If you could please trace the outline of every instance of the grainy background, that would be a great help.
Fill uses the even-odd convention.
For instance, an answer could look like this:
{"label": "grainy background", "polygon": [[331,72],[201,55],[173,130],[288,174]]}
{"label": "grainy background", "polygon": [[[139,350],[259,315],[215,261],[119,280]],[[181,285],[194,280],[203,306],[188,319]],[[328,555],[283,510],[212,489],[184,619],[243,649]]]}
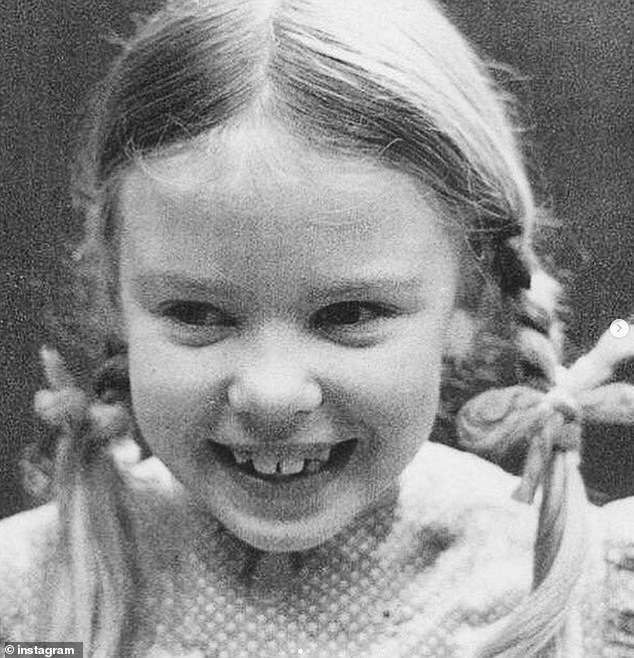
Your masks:
{"label": "grainy background", "polygon": [[[534,178],[545,187],[547,201],[564,225],[561,241],[553,246],[559,264],[568,270],[569,293],[574,310],[569,335],[574,346],[588,348],[613,319],[634,311],[634,225],[631,188],[634,159],[632,148],[632,20],[630,0],[531,0],[525,3],[502,0],[449,0],[450,13],[481,50],[497,61],[508,63],[524,77],[511,86],[525,107],[525,122],[534,145]],[[41,310],[50,303],[63,310],[65,299],[58,256],[78,234],[79,224],[67,201],[67,168],[76,129],[77,112],[92,86],[103,74],[115,48],[109,41],[116,35],[129,34],[131,11],[146,11],[157,2],[121,0],[67,0],[51,2],[4,0],[0,9],[0,275],[0,517],[23,509],[28,503],[19,488],[15,472],[17,458],[24,445],[43,431],[32,413],[32,395],[41,383],[36,350],[50,336]],[[612,497],[634,494],[634,440],[632,428],[589,427],[583,469],[588,483]],[[632,379],[632,366],[622,371]]]}

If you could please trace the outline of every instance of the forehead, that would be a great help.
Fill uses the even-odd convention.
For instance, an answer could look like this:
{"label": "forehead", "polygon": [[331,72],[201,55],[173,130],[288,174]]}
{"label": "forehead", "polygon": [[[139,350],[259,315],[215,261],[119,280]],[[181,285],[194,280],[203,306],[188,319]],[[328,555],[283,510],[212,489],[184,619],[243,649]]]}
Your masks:
{"label": "forehead", "polygon": [[443,222],[443,215],[433,194],[412,178],[372,161],[318,153],[269,128],[259,127],[211,137],[175,153],[140,162],[124,176],[118,205],[122,219],[122,245],[136,267],[186,270],[187,276],[208,276],[212,267],[230,276],[250,277],[263,281],[270,275],[316,277],[360,268],[405,269],[453,257]]}

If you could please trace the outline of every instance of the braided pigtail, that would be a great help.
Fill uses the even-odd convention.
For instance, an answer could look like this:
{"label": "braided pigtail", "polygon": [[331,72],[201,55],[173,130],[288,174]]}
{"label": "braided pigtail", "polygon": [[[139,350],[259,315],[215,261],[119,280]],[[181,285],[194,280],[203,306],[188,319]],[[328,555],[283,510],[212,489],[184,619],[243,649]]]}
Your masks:
{"label": "braided pigtail", "polygon": [[[112,388],[102,392],[101,400],[92,400],[75,385],[57,352],[45,349],[41,354],[51,389],[36,394],[36,409],[40,416],[60,430],[55,459],[53,487],[60,513],[60,541],[51,566],[52,598],[44,612],[44,636],[53,640],[61,637],[76,638],[84,642],[88,655],[108,658],[125,655],[137,622],[135,618],[136,602],[140,587],[131,520],[127,511],[125,479],[122,474],[126,462],[134,459],[126,445],[129,428],[129,414],[125,402],[112,399]],[[118,364],[111,362],[107,368],[116,370]],[[103,372],[97,387],[104,387]]]}
{"label": "braided pigtail", "polygon": [[558,284],[544,272],[537,270],[531,276],[529,289],[515,292],[519,363],[525,383],[489,390],[475,397],[462,408],[457,417],[457,429],[462,447],[497,461],[506,450],[522,450],[526,455],[521,483],[514,496],[522,502],[532,503],[539,485],[543,489],[534,555],[533,591],[505,623],[499,632],[479,653],[479,658],[518,658],[522,657],[559,658],[580,653],[581,639],[578,621],[573,617],[576,588],[584,569],[586,548],[587,502],[584,485],[579,471],[582,421],[590,417],[608,422],[632,423],[634,419],[634,387],[624,384],[598,385],[609,379],[621,360],[634,357],[634,341],[620,342],[607,332],[592,351],[567,369],[560,364],[561,329],[557,319]]}
{"label": "braided pigtail", "polygon": [[[533,591],[493,639],[480,651],[479,658],[534,656],[553,658],[563,655],[567,622],[576,584],[581,576],[584,562],[585,510],[586,498],[579,470],[579,426],[573,409],[564,405],[552,410],[545,405],[530,418],[517,413],[505,428],[513,434],[513,441],[500,432],[483,431],[482,418],[490,419],[490,408],[503,409],[505,417],[511,409],[523,411],[526,405],[539,405],[538,399],[547,395],[540,390],[554,388],[558,369],[560,345],[556,314],[558,285],[543,272],[538,271],[531,276],[528,289],[520,289],[514,296],[515,314],[518,327],[515,343],[519,348],[519,377],[532,383],[531,387],[516,386],[488,391],[464,406],[458,417],[458,431],[463,445],[474,452],[500,460],[504,452],[513,450],[527,453],[524,479],[517,493],[518,498],[527,502],[532,501],[538,484],[542,484],[543,493],[534,556],[534,572]],[[565,425],[568,440],[564,450],[556,443]],[[510,391],[510,404],[494,407],[490,406],[492,395],[498,404],[506,402],[503,391]]]}

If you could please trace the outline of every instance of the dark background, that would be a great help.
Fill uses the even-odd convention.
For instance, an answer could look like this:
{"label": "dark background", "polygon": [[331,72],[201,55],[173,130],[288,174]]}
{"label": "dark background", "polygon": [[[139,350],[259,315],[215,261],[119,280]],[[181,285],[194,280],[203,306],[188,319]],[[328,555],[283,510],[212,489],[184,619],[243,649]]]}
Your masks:
{"label": "dark background", "polygon": [[[587,349],[614,319],[634,312],[634,224],[631,193],[633,164],[632,139],[632,20],[630,0],[536,0],[519,3],[507,0],[450,0],[450,13],[481,50],[497,61],[508,63],[524,77],[512,84],[512,91],[520,98],[532,142],[534,178],[546,191],[546,200],[564,227],[560,239],[552,245],[558,264],[568,271],[566,279],[573,310],[569,331],[571,344]],[[59,310],[65,309],[64,279],[58,257],[78,235],[79,224],[67,197],[68,165],[76,131],[78,110],[116,51],[112,38],[131,33],[131,11],[146,11],[157,2],[53,0],[4,0],[0,9],[0,369],[0,517],[21,510],[31,503],[20,491],[16,469],[17,459],[24,446],[44,431],[32,413],[32,396],[42,383],[37,354],[40,344],[52,338],[42,310],[51,304]],[[634,430],[630,428],[588,427],[583,470],[588,484],[611,498],[634,493]],[[632,381],[632,366],[621,372]]]}

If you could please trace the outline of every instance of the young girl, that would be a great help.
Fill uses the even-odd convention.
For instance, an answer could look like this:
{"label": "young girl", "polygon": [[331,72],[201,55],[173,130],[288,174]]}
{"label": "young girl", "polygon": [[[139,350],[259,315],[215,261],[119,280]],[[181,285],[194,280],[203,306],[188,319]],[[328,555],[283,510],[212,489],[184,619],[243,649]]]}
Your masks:
{"label": "young girl", "polygon": [[[0,633],[6,641],[82,641],[87,656],[349,657],[626,656],[633,652],[631,621],[632,500],[598,510],[588,509],[578,469],[582,420],[634,422],[634,393],[628,384],[605,384],[619,363],[634,356],[634,332],[621,339],[605,333],[594,350],[567,369],[560,365],[561,343],[556,284],[541,268],[531,246],[537,214],[506,105],[478,58],[435,5],[429,0],[196,0],[173,3],[141,26],[116,62],[95,101],[74,191],[87,222],[79,265],[89,287],[95,340],[105,346],[93,396],[81,391],[53,350],[42,352],[50,388],[37,395],[36,410],[59,430],[54,469],[53,502],[0,523]],[[428,440],[432,430],[440,437],[501,461],[511,450],[528,453],[522,482],[483,459]],[[144,460],[128,449],[133,438],[142,446]],[[521,503],[532,501],[540,484],[541,509]]]}

